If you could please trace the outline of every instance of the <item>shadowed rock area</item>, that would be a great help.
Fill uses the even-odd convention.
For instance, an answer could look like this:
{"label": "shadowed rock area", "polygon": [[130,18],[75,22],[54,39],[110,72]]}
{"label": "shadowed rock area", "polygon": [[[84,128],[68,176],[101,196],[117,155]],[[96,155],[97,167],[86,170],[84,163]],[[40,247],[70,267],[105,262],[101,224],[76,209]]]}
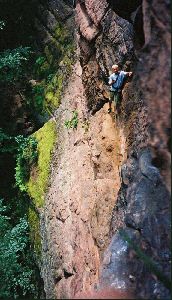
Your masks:
{"label": "shadowed rock area", "polygon": [[[155,262],[160,271],[165,277],[170,278],[170,215],[169,210],[170,196],[163,182],[159,172],[151,163],[151,155],[149,150],[144,150],[141,154],[138,160],[131,158],[123,165],[122,170],[123,185],[127,186],[126,194],[124,196],[127,201],[123,222],[124,235],[126,233],[131,241],[131,244],[128,244],[126,239],[117,232],[112,238],[112,241],[105,255],[101,278],[101,283],[109,285],[109,280],[113,287],[119,288],[121,287],[128,290],[132,290],[137,298],[144,298],[161,299],[170,297],[169,290],[159,281],[152,269],[149,260],[146,265],[146,258],[141,260],[136,250],[132,248],[133,243],[150,258]],[[116,232],[116,218],[124,203],[122,203],[122,193],[121,195],[118,204],[113,214],[112,225],[112,232]]]}

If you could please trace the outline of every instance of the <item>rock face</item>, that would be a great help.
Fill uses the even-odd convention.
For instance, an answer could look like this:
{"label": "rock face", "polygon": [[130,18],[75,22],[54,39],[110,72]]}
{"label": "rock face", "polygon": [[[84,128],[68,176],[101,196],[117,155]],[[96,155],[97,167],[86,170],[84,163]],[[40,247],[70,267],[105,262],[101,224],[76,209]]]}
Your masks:
{"label": "rock face", "polygon": [[[148,112],[151,118],[151,126],[150,130],[151,134],[151,140],[150,144],[154,151],[155,163],[161,170],[167,185],[170,190],[170,154],[170,130],[171,126],[170,123],[171,105],[169,100],[170,80],[170,71],[169,67],[170,63],[170,34],[169,5],[169,1],[163,1],[165,2],[158,1],[158,6],[153,0],[150,5],[149,1],[143,1],[143,18],[144,22],[145,44],[141,53],[138,65],[139,84],[142,89],[144,97],[149,107]],[[147,67],[143,68],[143,63]],[[166,68],[166,71],[163,69]]]}
{"label": "rock face", "polygon": [[73,36],[74,28],[74,17],[72,5],[71,1],[64,1],[46,0],[48,1],[39,0],[37,5],[37,9],[35,21],[35,30],[36,42],[39,48],[42,47],[43,52],[46,47],[49,49],[46,52],[46,56],[49,51],[53,56],[54,58],[58,58],[59,52],[59,46],[57,38],[56,30],[59,30],[59,26],[62,24],[71,33],[71,37]]}
{"label": "rock face", "polygon": [[[77,63],[69,85],[63,98],[63,103],[58,111],[56,116],[58,135],[59,137],[53,161],[54,161],[51,178],[53,178],[47,197],[46,204],[42,217],[43,251],[43,261],[42,274],[44,281],[47,298],[68,298],[72,297],[77,293],[94,287],[94,285],[98,280],[100,261],[100,253],[106,246],[109,241],[109,234],[112,211],[114,206],[120,184],[119,168],[124,159],[125,151],[125,140],[122,129],[114,128],[113,119],[110,115],[106,114],[107,107],[96,113],[96,117],[93,116],[87,119],[86,99],[83,94],[84,91],[81,78],[82,69],[79,63]],[[65,120],[70,119],[73,110],[79,111],[79,124],[76,132],[71,129],[68,131],[64,126]]]}
{"label": "rock face", "polygon": [[[76,7],[76,21],[78,25],[79,33],[79,41],[78,41],[81,52],[81,63],[83,70],[83,81],[88,101],[87,105],[89,109],[94,112],[107,101],[107,78],[109,75],[109,70],[114,63],[122,64],[125,70],[129,64],[130,64],[134,54],[133,43],[133,26],[127,20],[123,19],[110,9],[106,1],[87,1],[83,2],[78,0]],[[91,27],[87,25],[91,23]]]}
{"label": "rock face", "polygon": [[[57,124],[58,138],[56,150],[53,158],[51,180],[45,207],[41,214],[41,224],[43,248],[41,273],[44,281],[47,298],[71,298],[84,291],[109,286],[131,291],[135,296],[152,299],[169,297],[168,285],[170,256],[169,249],[169,177],[170,173],[169,128],[170,103],[168,98],[170,77],[168,72],[170,47],[169,43],[169,1],[127,1],[126,11],[123,10],[124,1],[86,0],[76,2],[75,18],[77,29],[78,58],[64,95],[62,103],[55,116]],[[113,116],[107,114],[108,89],[107,79],[111,65],[117,63],[126,71],[130,70],[134,72],[133,78],[125,84],[119,119],[114,121]],[[72,117],[72,111],[77,111],[79,119],[77,130],[67,130],[64,126],[65,121]],[[159,277],[154,267],[149,269],[146,259],[140,259],[140,250],[150,257],[163,275]],[[119,227],[123,228],[123,237],[120,233]],[[64,5],[53,1],[54,5]],[[54,21],[50,16],[49,24]]]}
{"label": "rock face", "polygon": [[[162,283],[154,272],[149,259],[151,258],[165,278],[171,278],[169,264],[170,256],[170,217],[169,210],[170,196],[163,182],[158,169],[151,164],[151,154],[149,150],[143,150],[139,159],[130,158],[122,168],[123,185],[127,186],[126,194],[122,193],[119,200],[118,205],[114,211],[112,222],[112,231],[117,233],[113,237],[108,249],[105,254],[101,276],[101,284],[104,285],[106,284],[111,285],[115,288],[121,288],[133,291],[136,297],[145,299],[150,298],[161,299],[170,297],[169,290]],[[122,201],[122,194],[127,203],[123,220],[123,236],[117,231],[116,222],[117,216],[120,212],[121,208],[124,204]],[[127,235],[131,241],[129,245],[125,236]],[[142,253],[147,254],[146,258],[141,256]],[[166,283],[168,287],[168,280],[166,279]],[[139,250],[135,249],[136,244]],[[142,251],[141,255],[138,251]]]}

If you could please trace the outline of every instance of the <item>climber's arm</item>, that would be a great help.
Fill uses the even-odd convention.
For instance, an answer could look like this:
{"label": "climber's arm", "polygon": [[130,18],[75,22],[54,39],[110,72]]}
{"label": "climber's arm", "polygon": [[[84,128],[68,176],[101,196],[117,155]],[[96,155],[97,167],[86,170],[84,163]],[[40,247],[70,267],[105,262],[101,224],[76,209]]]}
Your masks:
{"label": "climber's arm", "polygon": [[115,81],[115,79],[114,81],[110,75],[108,84],[111,85],[116,82]]}
{"label": "climber's arm", "polygon": [[126,76],[131,77],[133,74],[133,72],[125,72],[126,74]]}

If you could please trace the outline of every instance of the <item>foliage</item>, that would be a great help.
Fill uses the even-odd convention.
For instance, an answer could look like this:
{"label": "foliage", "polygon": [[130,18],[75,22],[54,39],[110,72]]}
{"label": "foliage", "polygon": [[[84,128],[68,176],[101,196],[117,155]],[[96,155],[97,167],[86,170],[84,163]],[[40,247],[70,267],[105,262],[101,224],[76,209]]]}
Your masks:
{"label": "foliage", "polygon": [[37,149],[37,142],[35,138],[33,137],[28,137],[18,136],[14,138],[18,145],[17,151],[16,168],[15,167],[16,172],[15,174],[16,184],[22,192],[23,191],[27,191],[26,181],[27,182],[28,181],[31,167],[36,161],[38,156]]}
{"label": "foliage", "polygon": [[64,76],[61,74],[54,74],[56,75],[52,76],[51,81],[48,82],[46,86],[45,95],[45,106],[46,110],[50,110],[51,111],[55,109],[53,108],[57,108],[60,104],[61,93],[63,88],[63,82]]}
{"label": "foliage", "polygon": [[[0,137],[0,141],[8,140],[13,142],[13,149],[12,146],[4,148],[4,150],[13,152],[16,156],[16,160],[15,175],[16,184],[22,192],[28,192],[33,199],[35,203],[38,207],[43,205],[44,201],[44,194],[46,190],[50,168],[51,152],[53,148],[55,141],[56,136],[55,123],[52,121],[48,121],[42,128],[36,132],[33,136],[25,137],[21,135],[14,137],[10,137],[1,131]],[[30,175],[31,170],[35,170],[34,174],[38,177],[34,178]],[[37,161],[37,166],[35,165]]]}
{"label": "foliage", "polygon": [[7,207],[3,205],[3,199],[0,199],[0,229],[1,227],[0,234],[0,240],[3,237],[9,226],[8,220],[11,219],[7,216],[3,214],[7,211]]}
{"label": "foliage", "polygon": [[44,99],[45,99],[44,92],[44,86],[40,84],[35,86],[34,85],[32,92],[33,92],[34,106],[35,107],[37,111],[41,112],[43,111]]}
{"label": "foliage", "polygon": [[32,106],[39,113],[43,115],[48,112],[48,113],[52,114],[52,111],[59,106],[60,102],[61,93],[63,85],[63,77],[60,73],[59,75],[57,70],[55,73],[54,67],[48,64],[46,58],[44,57],[39,57],[36,64],[35,65],[35,74],[38,79],[39,79],[39,83],[32,87],[32,93],[29,97],[27,101],[31,108]]}
{"label": "foliage", "polygon": [[8,82],[12,83],[14,80],[14,82],[18,80],[22,77],[23,73],[23,68],[25,64],[28,60],[31,53],[30,47],[18,47],[18,48],[11,50],[6,50],[0,53],[0,81],[3,82]]}
{"label": "foliage", "polygon": [[21,218],[18,224],[13,227],[10,223],[10,218],[6,216],[7,211],[7,207],[3,205],[2,199],[0,202],[0,223],[1,227],[0,240],[0,262],[1,260],[0,269],[0,275],[1,279],[0,284],[0,298],[17,298],[22,296],[33,295],[37,295],[35,286],[34,281],[34,273],[33,262],[32,258],[30,254],[29,243],[29,236],[28,225],[26,217]]}
{"label": "foliage", "polygon": [[47,77],[47,83],[50,83],[52,80],[54,76],[53,72],[52,74],[51,72]]}
{"label": "foliage", "polygon": [[73,128],[71,129],[76,129],[78,125],[78,112],[76,111],[71,112],[73,113],[72,118],[70,120],[66,120],[64,125],[66,125],[64,126],[68,129]]}
{"label": "foliage", "polygon": [[[50,165],[51,155],[56,137],[55,123],[51,121],[46,124],[31,137],[26,137],[20,136],[14,137],[0,131],[0,141],[1,151],[6,152],[10,152],[16,159],[15,177],[17,186],[20,190],[10,199],[6,199],[7,207],[0,204],[0,224],[1,228],[0,239],[0,258],[1,262],[0,271],[1,280],[0,287],[0,298],[9,298],[26,297],[37,298],[37,291],[33,284],[36,280],[32,263],[32,250],[29,245],[29,236],[33,243],[35,252],[37,257],[41,255],[41,242],[39,222],[39,216],[33,208],[28,208],[28,199],[30,195],[34,203],[37,208],[43,206],[45,193],[47,188],[50,169]],[[1,43],[2,41],[1,49],[7,49],[0,53],[0,83],[4,85],[3,89],[9,86],[16,91],[20,90],[23,98],[27,97],[27,101],[30,105],[29,110],[33,109],[37,116],[53,110],[59,106],[63,87],[70,72],[73,60],[73,49],[71,46],[72,42],[68,33],[62,24],[57,26],[52,35],[53,37],[46,47],[44,55],[37,56],[34,64],[28,64],[33,58],[31,48],[25,46],[30,45],[34,39],[34,22],[37,11],[37,0],[30,0],[29,2],[24,0],[2,0],[3,4],[2,14],[1,18],[5,21],[0,21]],[[26,219],[23,215],[25,210],[26,214],[28,209],[28,219],[30,227],[30,234]],[[36,85],[31,87],[29,84],[31,78],[35,80]],[[25,204],[18,198],[18,195],[23,197]],[[13,190],[18,190],[15,186]]]}
{"label": "foliage", "polygon": [[50,112],[52,111],[59,106],[60,102],[61,90],[62,92],[63,76],[61,75],[53,74],[49,74],[47,78],[47,79],[36,85],[32,88],[32,99],[35,110],[43,115],[46,112]]}
{"label": "foliage", "polygon": [[44,56],[40,56],[36,59],[35,66],[42,66],[43,64],[46,60]]}
{"label": "foliage", "polygon": [[8,152],[13,153],[16,148],[16,145],[14,137],[12,137],[3,132],[2,128],[0,128],[0,151],[1,153],[6,152]]}
{"label": "foliage", "polygon": [[54,73],[54,70],[47,61],[47,60],[46,56],[42,56],[44,55],[37,57],[33,67],[33,71],[35,75],[38,80],[46,80],[46,79],[48,76],[52,71],[52,69]]}
{"label": "foliage", "polygon": [[1,20],[0,21],[0,31],[1,29],[2,31],[5,26],[5,22]]}
{"label": "foliage", "polygon": [[15,176],[16,184],[22,192],[23,191],[27,191],[26,182],[28,181],[31,167],[36,161],[38,157],[37,146],[37,141],[34,137],[30,136],[29,137],[25,137],[21,135],[14,137],[9,136],[2,131],[2,129],[0,129],[0,138],[1,152],[9,152],[16,155],[16,161]]}
{"label": "foliage", "polygon": [[37,166],[33,167],[32,172],[32,177],[31,175],[27,184],[28,192],[33,201],[37,208],[38,207],[42,207],[44,203],[44,195],[46,191],[50,169],[51,153],[53,149],[56,137],[56,131],[55,124],[56,123],[51,120],[50,120],[41,128],[36,132],[34,133],[33,137],[37,139],[38,145],[37,150],[38,148],[38,159]]}

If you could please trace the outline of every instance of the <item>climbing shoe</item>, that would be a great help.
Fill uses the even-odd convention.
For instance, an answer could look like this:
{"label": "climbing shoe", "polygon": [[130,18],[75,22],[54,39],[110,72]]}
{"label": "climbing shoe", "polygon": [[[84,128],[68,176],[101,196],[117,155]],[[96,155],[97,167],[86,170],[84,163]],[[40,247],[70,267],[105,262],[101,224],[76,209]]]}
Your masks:
{"label": "climbing shoe", "polygon": [[108,113],[111,113],[111,108],[109,108],[108,111]]}

